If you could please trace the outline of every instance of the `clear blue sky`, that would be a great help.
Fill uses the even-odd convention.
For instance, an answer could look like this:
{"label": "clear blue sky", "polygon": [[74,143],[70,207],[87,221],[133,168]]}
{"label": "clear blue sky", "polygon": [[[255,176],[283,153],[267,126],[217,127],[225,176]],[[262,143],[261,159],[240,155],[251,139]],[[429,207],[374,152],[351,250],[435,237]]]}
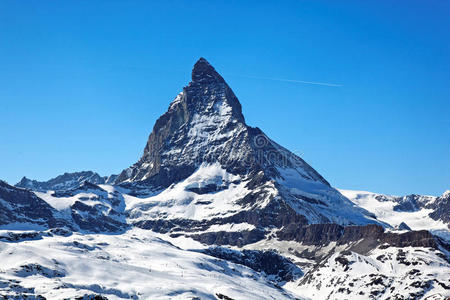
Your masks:
{"label": "clear blue sky", "polygon": [[[44,181],[66,171],[93,170],[105,175],[118,172],[135,162],[140,156],[154,123],[189,79],[192,66],[200,56],[206,57],[224,77],[240,99],[248,125],[259,127],[277,142],[298,153],[336,187],[394,194],[419,193],[437,195],[450,187],[450,1],[335,1],[153,1],[15,1],[1,0],[0,8],[0,178],[14,184],[23,176]],[[336,83],[343,87],[331,87],[253,78],[263,77]]]}

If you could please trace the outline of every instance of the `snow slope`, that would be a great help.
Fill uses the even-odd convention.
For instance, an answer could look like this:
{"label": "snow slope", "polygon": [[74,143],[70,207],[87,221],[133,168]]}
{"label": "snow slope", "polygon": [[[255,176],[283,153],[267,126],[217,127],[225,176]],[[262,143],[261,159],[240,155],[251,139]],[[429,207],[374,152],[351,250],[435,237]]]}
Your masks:
{"label": "snow slope", "polygon": [[[41,239],[12,242],[0,242],[0,295],[24,297],[41,295],[49,299],[63,299],[84,296],[102,295],[110,299],[218,299],[220,295],[238,299],[294,299],[292,295],[279,288],[277,288],[262,275],[245,266],[232,263],[200,253],[181,249],[160,238],[154,233],[144,230],[134,229],[120,235],[81,234],[77,233],[67,236],[45,236]],[[0,235],[6,235],[3,230]]]}
{"label": "snow slope", "polygon": [[[235,213],[243,208],[234,202],[245,196],[249,191],[239,176],[228,173],[217,164],[208,165],[203,164],[198,170],[186,179],[167,188],[157,195],[146,198],[135,197],[128,194],[124,194],[126,209],[129,213],[130,218],[134,221],[162,218],[176,219],[180,218],[196,220],[204,220],[219,216],[223,217],[227,215]],[[213,189],[208,193],[204,193],[200,190],[209,188]]]}

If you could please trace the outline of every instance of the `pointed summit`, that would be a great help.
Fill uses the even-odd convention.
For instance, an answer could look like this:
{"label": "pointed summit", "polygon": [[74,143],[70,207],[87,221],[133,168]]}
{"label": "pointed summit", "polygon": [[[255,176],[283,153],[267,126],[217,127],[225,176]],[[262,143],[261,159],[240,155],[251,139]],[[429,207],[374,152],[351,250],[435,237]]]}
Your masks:
{"label": "pointed summit", "polygon": [[204,83],[215,82],[215,81],[220,82],[224,82],[224,80],[217,72],[214,68],[205,58],[201,57],[195,64],[193,68],[191,78],[192,76],[192,82]]}
{"label": "pointed summit", "polygon": [[267,178],[277,178],[281,175],[279,169],[290,168],[300,178],[329,186],[325,179],[300,158],[272,141],[259,129],[248,126],[242,113],[241,104],[231,89],[220,75],[204,58],[200,58],[193,67],[192,74],[192,80],[172,102],[169,107],[168,111],[157,120],[150,135],[142,157],[137,163],[126,169],[116,179],[115,183],[139,182],[157,189],[165,188],[190,176],[203,164],[210,164],[217,163],[231,173],[245,175],[262,173]]}
{"label": "pointed summit", "polygon": [[[323,223],[337,222],[341,224],[365,224],[371,221],[347,199],[329,185],[327,181],[301,158],[273,141],[259,129],[248,126],[245,122],[239,101],[225,81],[205,59],[201,57],[192,70],[192,80],[172,102],[166,112],[156,122],[139,161],[121,172],[115,182],[144,196],[172,191],[175,186],[183,187],[175,191],[183,198],[175,200],[170,193],[163,207],[179,207],[177,203],[182,203],[179,213],[194,219],[208,216],[215,219],[224,216],[221,206],[233,207],[232,211],[237,212],[236,217],[242,222],[262,224],[281,226],[286,225],[285,221],[292,217],[298,222]],[[226,188],[233,193],[201,200],[211,199],[200,204],[190,198],[191,192],[200,195],[219,192]],[[156,200],[154,209],[147,205],[143,223],[155,216],[161,217],[164,213],[157,208]],[[258,212],[244,215],[253,208]],[[145,226],[153,226],[151,220]],[[138,208],[137,215],[143,213]],[[167,218],[175,217],[168,214]]]}

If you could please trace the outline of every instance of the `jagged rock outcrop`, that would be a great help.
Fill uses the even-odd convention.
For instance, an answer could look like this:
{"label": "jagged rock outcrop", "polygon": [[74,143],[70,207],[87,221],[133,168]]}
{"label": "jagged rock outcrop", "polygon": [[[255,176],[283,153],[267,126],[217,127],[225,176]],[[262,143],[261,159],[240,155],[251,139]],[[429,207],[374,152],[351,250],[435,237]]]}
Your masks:
{"label": "jagged rock outcrop", "polygon": [[435,220],[440,220],[447,224],[447,225],[450,230],[450,190],[448,190],[439,197],[433,202],[427,205],[426,208],[429,208],[434,210],[431,214],[430,212],[430,217],[434,219]]}
{"label": "jagged rock outcrop", "polygon": [[58,176],[47,181],[39,181],[28,179],[27,177],[23,177],[20,182],[15,185],[17,187],[26,188],[34,191],[38,191],[43,192],[51,190],[55,191],[72,189],[77,187],[84,182],[89,182],[95,184],[105,184],[105,178],[94,172],[90,171],[80,171],[82,172],[66,173]]}
{"label": "jagged rock outcrop", "polygon": [[398,225],[397,229],[402,230],[411,230],[411,228],[404,222],[402,222]]}
{"label": "jagged rock outcrop", "polygon": [[401,197],[397,197],[396,200],[397,204],[393,207],[394,211],[398,211],[409,212],[417,211],[424,207],[432,198],[432,197],[423,196],[414,194],[413,194]]}
{"label": "jagged rock outcrop", "polygon": [[114,174],[111,175],[102,177],[104,178],[104,183],[107,184],[114,184],[114,183],[117,179],[118,175]]}
{"label": "jagged rock outcrop", "polygon": [[284,282],[296,280],[304,274],[299,267],[294,264],[289,260],[273,251],[246,250],[240,251],[230,249],[222,247],[211,247],[201,251],[206,254],[235,263],[247,266],[258,272],[263,272],[270,277],[272,277],[275,282]]}

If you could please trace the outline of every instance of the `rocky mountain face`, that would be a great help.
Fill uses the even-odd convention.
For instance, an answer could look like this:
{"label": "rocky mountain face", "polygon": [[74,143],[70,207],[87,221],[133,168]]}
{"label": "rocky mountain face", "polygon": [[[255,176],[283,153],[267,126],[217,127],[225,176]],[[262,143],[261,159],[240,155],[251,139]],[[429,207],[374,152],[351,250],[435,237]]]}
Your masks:
{"label": "rocky mountain face", "polygon": [[434,201],[426,205],[425,208],[431,209],[434,211],[429,214],[429,216],[435,220],[444,222],[448,227],[450,230],[450,190],[448,190],[439,197]]}
{"label": "rocky mountain face", "polygon": [[[337,191],[317,172],[299,157],[268,138],[260,129],[251,127],[246,124],[239,101],[224,80],[206,60],[202,58],[195,65],[192,72],[192,80],[170,105],[168,111],[157,120],[140,160],[119,175],[115,183],[131,190],[144,186],[146,191],[158,195],[144,200],[145,194],[135,194],[140,197],[130,209],[130,219],[136,226],[165,232],[184,227],[189,230],[233,222],[246,223],[255,227],[259,233],[272,226],[280,227],[293,222],[300,226],[310,223],[336,222],[342,224],[363,224],[379,223],[363,210],[355,206]],[[171,206],[185,214],[172,214],[167,211],[167,201],[172,201]],[[217,195],[222,195],[227,198],[219,204]]]}
{"label": "rocky mountain face", "polygon": [[26,226],[31,226],[34,228],[40,228],[41,227],[50,228],[64,225],[63,221],[57,219],[57,211],[46,202],[30,191],[12,186],[3,181],[0,181],[0,226],[13,229],[17,229],[26,228]]}
{"label": "rocky mountain face", "polygon": [[325,179],[300,158],[270,140],[260,129],[247,126],[242,113],[241,105],[231,89],[224,80],[206,60],[202,58],[196,62],[192,72],[192,80],[175,99],[170,105],[168,111],[158,119],[149,138],[142,157],[137,163],[125,170],[118,177],[115,183],[130,182],[144,183],[155,188],[165,188],[190,176],[203,163],[218,163],[228,172],[245,176],[255,176],[260,173],[267,179],[281,177],[278,168],[293,168],[303,179],[328,185]]}
{"label": "rocky mountain face", "polygon": [[[0,246],[0,259],[5,261],[0,274],[0,293],[17,298],[22,293],[32,297],[45,295],[49,297],[93,299],[97,297],[115,298],[236,299],[297,299],[417,299],[430,296],[440,300],[450,295],[449,269],[449,192],[437,197],[413,195],[398,197],[365,192],[337,190],[301,158],[274,142],[258,128],[248,126],[245,121],[240,102],[225,81],[205,59],[200,58],[194,66],[191,81],[174,99],[165,113],[156,121],[140,160],[117,175],[103,177],[91,171],[64,174],[43,183],[25,178],[14,187],[0,181],[0,242],[17,243],[16,247]],[[86,270],[98,275],[84,281]],[[45,256],[35,249],[52,249]],[[158,281],[156,286],[151,285],[153,279]]]}

